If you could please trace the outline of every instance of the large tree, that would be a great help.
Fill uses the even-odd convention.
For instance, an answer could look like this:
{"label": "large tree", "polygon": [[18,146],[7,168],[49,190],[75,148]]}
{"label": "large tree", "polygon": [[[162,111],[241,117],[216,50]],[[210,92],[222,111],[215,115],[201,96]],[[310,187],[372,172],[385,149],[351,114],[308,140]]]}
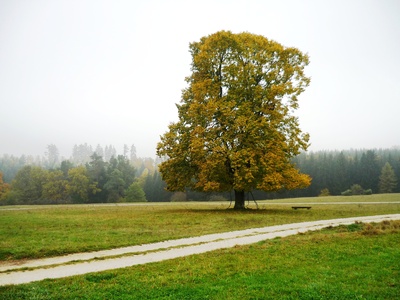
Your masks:
{"label": "large tree", "polygon": [[188,86],[182,93],[181,104],[177,105],[179,121],[169,125],[169,131],[162,136],[157,148],[157,155],[169,157],[159,166],[162,176],[171,191],[182,191],[187,187],[201,191],[228,191],[233,189],[235,194],[235,209],[244,209],[244,192],[256,189],[271,191],[308,187],[310,183],[310,177],[300,173],[291,162],[291,158],[308,148],[308,134],[303,134],[299,127],[298,119],[293,113],[298,107],[298,97],[308,85],[310,80],[304,73],[304,68],[309,62],[309,57],[297,49],[285,47],[262,36],[246,33],[234,34],[228,31],[221,31],[205,37],[198,42],[190,43],[190,52],[192,56],[191,75],[186,78]]}

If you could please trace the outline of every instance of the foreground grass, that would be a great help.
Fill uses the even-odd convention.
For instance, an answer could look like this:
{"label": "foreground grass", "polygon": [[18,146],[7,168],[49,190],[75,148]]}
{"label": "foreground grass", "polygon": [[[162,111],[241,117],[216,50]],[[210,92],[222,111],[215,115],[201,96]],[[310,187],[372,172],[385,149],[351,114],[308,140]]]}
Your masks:
{"label": "foreground grass", "polygon": [[386,222],[379,224],[357,224],[257,243],[249,246],[242,246],[189,257],[117,270],[79,276],[56,280],[49,280],[17,286],[0,287],[0,299],[13,299],[397,299],[400,292],[400,222]]}
{"label": "foreground grass", "polygon": [[[242,212],[227,210],[228,203],[183,203],[136,205],[85,205],[63,206],[0,207],[0,261],[54,256],[72,253],[108,249],[192,236],[250,228],[307,221],[348,217],[396,213],[400,213],[400,204],[333,204],[329,205],[319,204],[320,198],[303,198],[302,202],[314,202],[311,210],[292,210],[290,204],[259,202],[260,210],[253,209]],[[367,199],[383,202],[393,200],[393,195],[371,195]],[[335,200],[340,197],[325,197],[327,201]]]}

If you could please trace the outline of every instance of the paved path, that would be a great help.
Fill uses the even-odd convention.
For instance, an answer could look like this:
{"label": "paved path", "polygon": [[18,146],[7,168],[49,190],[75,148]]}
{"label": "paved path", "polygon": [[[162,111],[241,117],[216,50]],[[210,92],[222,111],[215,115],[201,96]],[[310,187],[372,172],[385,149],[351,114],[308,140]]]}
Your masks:
{"label": "paved path", "polygon": [[[211,234],[197,237],[180,239],[156,243],[95,252],[75,254],[58,257],[27,261],[20,263],[0,263],[0,285],[19,284],[42,280],[48,278],[52,279],[122,268],[143,264],[182,257],[190,255],[203,253],[219,249],[234,247],[236,245],[243,245],[255,243],[264,240],[293,235],[302,232],[317,230],[330,226],[348,225],[357,222],[367,223],[388,220],[400,220],[400,214],[348,218],[297,223],[242,230],[216,234]],[[31,270],[20,270],[23,268],[35,268]],[[119,255],[125,255],[121,257],[111,258]],[[96,258],[104,258],[100,260],[93,260]]]}

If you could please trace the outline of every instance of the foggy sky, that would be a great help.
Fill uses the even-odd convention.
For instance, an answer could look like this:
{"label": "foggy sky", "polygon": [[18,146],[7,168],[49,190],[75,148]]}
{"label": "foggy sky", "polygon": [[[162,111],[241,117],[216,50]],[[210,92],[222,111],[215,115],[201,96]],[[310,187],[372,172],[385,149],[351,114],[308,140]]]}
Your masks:
{"label": "foggy sky", "polygon": [[263,35],[286,46],[296,47],[310,55],[310,64],[305,72],[312,78],[310,87],[300,97],[298,114],[301,128],[312,136],[310,150],[364,148],[389,148],[400,145],[400,2],[395,0],[297,1],[227,1],[217,0],[187,1],[153,1],[47,0],[0,0],[0,154],[28,155],[43,155],[48,144],[55,144],[63,156],[70,157],[74,144],[114,145],[120,153],[124,144],[135,144],[139,156],[155,157],[155,147],[170,122],[177,121],[176,103],[180,101],[181,91],[185,86],[184,77],[190,75],[189,43],[220,30],[230,30],[235,33],[246,32]]}

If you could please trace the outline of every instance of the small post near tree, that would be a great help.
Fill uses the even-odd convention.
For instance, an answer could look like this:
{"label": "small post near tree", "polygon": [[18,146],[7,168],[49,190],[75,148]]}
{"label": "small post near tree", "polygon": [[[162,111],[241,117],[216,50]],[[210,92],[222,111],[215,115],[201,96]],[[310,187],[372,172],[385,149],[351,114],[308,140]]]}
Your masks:
{"label": "small post near tree", "polygon": [[220,31],[190,44],[190,52],[192,56],[191,75],[185,79],[189,86],[183,90],[181,102],[177,107],[179,120],[175,123],[170,124],[168,132],[163,135],[157,147],[157,155],[169,158],[160,164],[160,171],[169,191],[184,191],[186,187],[199,191],[208,192],[234,191],[235,199],[235,209],[245,209],[245,193],[254,189],[268,191],[287,190],[308,187],[311,181],[310,176],[300,173],[290,159],[308,148],[309,136],[301,131],[297,117],[293,113],[298,107],[298,97],[309,84],[310,80],[303,72],[309,61],[308,56],[297,49],[285,47],[262,36],[248,33],[235,34],[228,31]]}

